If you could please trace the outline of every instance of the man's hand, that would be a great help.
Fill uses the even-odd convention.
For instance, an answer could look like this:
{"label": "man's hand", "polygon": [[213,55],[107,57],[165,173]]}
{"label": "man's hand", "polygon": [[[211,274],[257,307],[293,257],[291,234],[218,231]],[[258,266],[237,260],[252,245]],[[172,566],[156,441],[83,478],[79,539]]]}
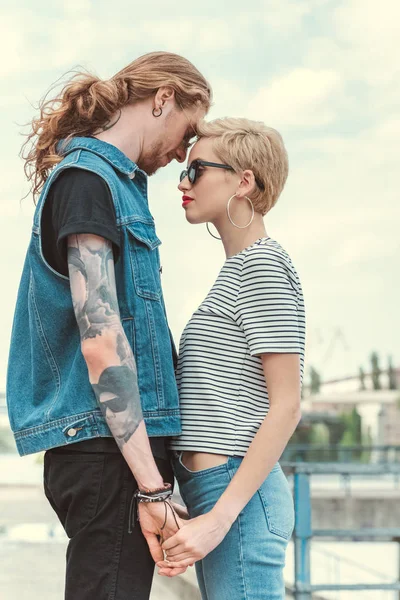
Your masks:
{"label": "man's hand", "polygon": [[211,511],[210,512],[183,523],[181,528],[178,532],[163,543],[162,548],[166,554],[166,560],[156,562],[159,569],[159,574],[171,577],[177,574],[180,569],[193,565],[197,561],[202,559],[218,546],[227,534],[231,526],[231,522],[222,518],[221,516]]}
{"label": "man's hand", "polygon": [[[171,508],[165,502],[157,502],[149,503],[141,502],[139,505],[139,522],[144,536],[148,544],[150,552],[155,563],[164,561],[164,552],[161,546],[162,541],[166,540],[177,532],[179,528],[183,526],[183,522],[177,513],[174,518]],[[185,566],[174,570],[174,575],[182,573],[186,571],[187,567]],[[185,509],[181,506],[182,514],[185,514]]]}

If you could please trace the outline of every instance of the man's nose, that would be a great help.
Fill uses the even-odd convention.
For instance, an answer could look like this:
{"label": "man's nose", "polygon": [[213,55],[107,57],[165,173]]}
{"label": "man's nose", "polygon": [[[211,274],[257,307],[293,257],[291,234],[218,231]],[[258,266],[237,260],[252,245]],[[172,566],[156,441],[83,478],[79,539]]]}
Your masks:
{"label": "man's nose", "polygon": [[182,163],[186,160],[187,150],[182,148],[182,146],[181,146],[177,148],[175,152],[175,159],[178,161],[176,162]]}

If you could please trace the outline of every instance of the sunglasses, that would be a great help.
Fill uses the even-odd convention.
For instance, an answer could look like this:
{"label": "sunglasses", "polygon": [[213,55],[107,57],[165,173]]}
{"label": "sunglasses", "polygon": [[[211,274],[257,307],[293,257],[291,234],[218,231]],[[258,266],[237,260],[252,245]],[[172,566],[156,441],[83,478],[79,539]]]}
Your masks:
{"label": "sunglasses", "polygon": [[127,409],[128,403],[126,400],[119,397],[115,397],[109,400],[101,401],[101,405],[105,407],[110,409],[113,413],[117,413],[125,411]]}
{"label": "sunglasses", "polygon": [[[180,182],[182,182],[187,176],[189,181],[193,185],[199,176],[201,168],[206,166],[211,167],[220,168],[232,171],[235,171],[231,166],[223,164],[206,161],[198,159],[195,159],[189,166],[189,167],[181,172],[180,177]],[[260,190],[264,191],[265,187],[263,183],[255,176],[255,182],[260,189]]]}
{"label": "sunglasses", "polygon": [[192,185],[196,182],[199,175],[201,167],[212,167],[221,168],[233,171],[234,169],[228,165],[217,163],[196,159],[190,164],[188,168],[182,171],[180,175],[180,181],[181,183],[187,176],[189,181]]}

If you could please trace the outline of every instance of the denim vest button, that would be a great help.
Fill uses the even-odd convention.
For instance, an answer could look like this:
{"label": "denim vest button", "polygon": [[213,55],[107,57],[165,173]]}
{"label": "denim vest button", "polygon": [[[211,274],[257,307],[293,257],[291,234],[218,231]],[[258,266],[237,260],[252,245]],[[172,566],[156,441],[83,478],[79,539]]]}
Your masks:
{"label": "denim vest button", "polygon": [[68,436],[73,437],[77,434],[77,430],[74,428],[72,428],[67,431]]}

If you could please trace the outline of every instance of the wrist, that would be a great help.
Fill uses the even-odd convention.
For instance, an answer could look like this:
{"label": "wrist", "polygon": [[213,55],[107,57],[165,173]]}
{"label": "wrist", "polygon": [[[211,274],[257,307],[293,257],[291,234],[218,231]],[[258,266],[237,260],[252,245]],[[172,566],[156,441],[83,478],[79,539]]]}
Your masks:
{"label": "wrist", "polygon": [[161,486],[155,487],[143,487],[139,486],[138,488],[138,492],[140,493],[147,494],[151,496],[156,496],[160,494],[164,494],[166,492],[170,492],[168,493],[172,494],[172,484],[167,482],[162,482]]}
{"label": "wrist", "polygon": [[222,504],[219,500],[214,506],[212,510],[210,511],[218,521],[220,523],[229,528],[230,528],[237,518],[238,514],[234,507],[226,504]]}
{"label": "wrist", "polygon": [[144,476],[142,477],[135,477],[138,489],[142,491],[148,491],[148,492],[164,488],[164,482],[160,474],[159,478],[155,476],[153,477]]}

